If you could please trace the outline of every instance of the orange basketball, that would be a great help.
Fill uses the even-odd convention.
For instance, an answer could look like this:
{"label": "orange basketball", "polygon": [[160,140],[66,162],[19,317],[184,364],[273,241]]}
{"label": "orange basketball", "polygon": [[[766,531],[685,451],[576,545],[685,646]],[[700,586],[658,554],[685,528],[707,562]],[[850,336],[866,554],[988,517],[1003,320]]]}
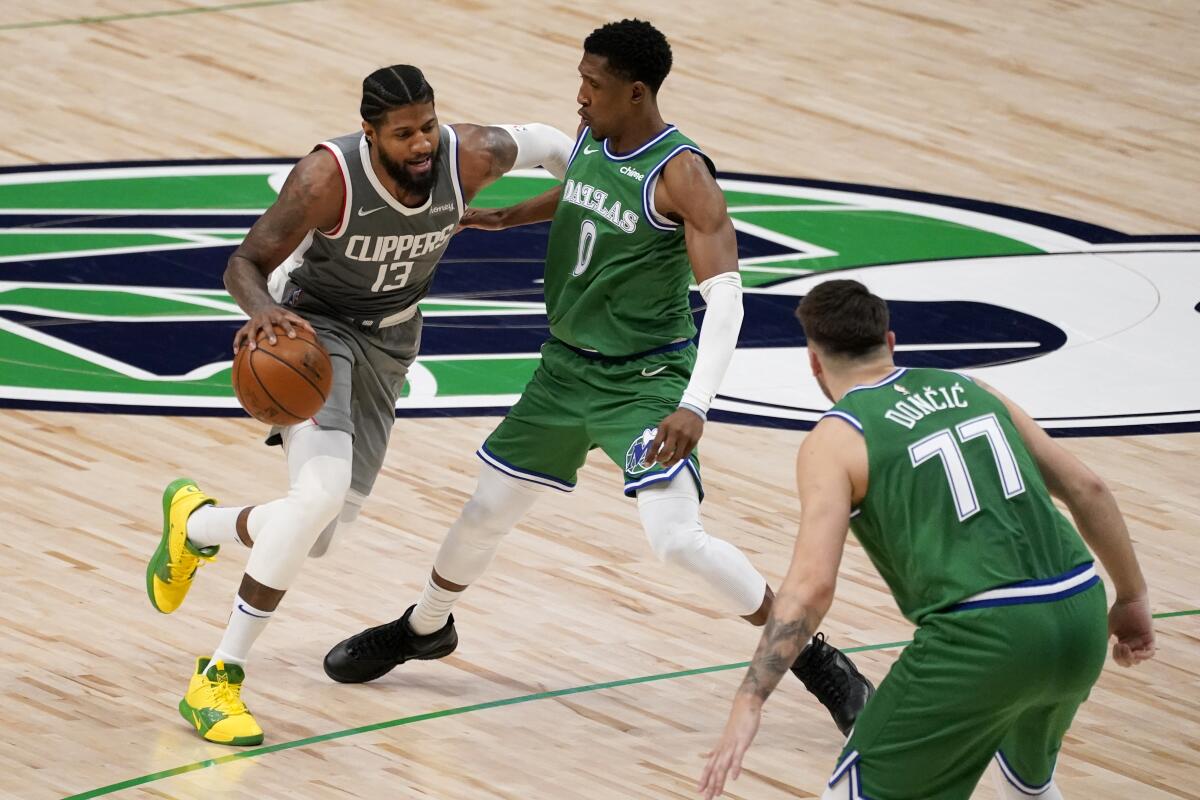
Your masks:
{"label": "orange basketball", "polygon": [[240,404],[251,416],[267,424],[284,426],[295,424],[316,414],[324,404],[332,386],[332,366],[329,356],[311,332],[297,329],[296,339],[289,338],[281,327],[275,326],[276,344],[271,345],[264,332],[260,332],[256,350],[244,345],[235,356],[232,373],[232,384]]}

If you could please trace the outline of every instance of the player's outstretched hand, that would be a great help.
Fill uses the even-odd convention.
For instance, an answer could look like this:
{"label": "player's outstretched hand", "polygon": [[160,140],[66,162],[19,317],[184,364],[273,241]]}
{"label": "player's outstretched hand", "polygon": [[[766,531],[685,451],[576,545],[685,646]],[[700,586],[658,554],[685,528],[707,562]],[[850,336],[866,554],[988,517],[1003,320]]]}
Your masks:
{"label": "player's outstretched hand", "polygon": [[462,216],[456,231],[465,228],[473,228],[491,231],[501,230],[505,228],[501,214],[502,209],[479,209],[469,208]]}
{"label": "player's outstretched hand", "polygon": [[721,739],[716,748],[709,754],[708,761],[699,781],[698,790],[705,800],[709,800],[722,794],[727,779],[736,780],[740,774],[743,757],[756,735],[761,719],[762,703],[740,692],[735,701]]}
{"label": "player's outstretched hand", "polygon": [[289,338],[295,338],[297,329],[307,330],[315,336],[315,332],[308,321],[286,308],[276,305],[272,305],[255,313],[234,335],[233,350],[235,355],[243,344],[247,344],[251,350],[256,349],[260,332],[265,332],[268,340],[273,346],[276,342],[275,327],[281,327]]}
{"label": "player's outstretched hand", "polygon": [[662,421],[657,428],[657,433],[645,457],[644,464],[651,465],[657,462],[668,468],[689,457],[701,438],[705,421],[696,413],[686,409],[678,409]]}
{"label": "player's outstretched hand", "polygon": [[1119,664],[1126,667],[1134,666],[1153,657],[1155,650],[1155,640],[1148,598],[1144,595],[1136,599],[1125,601],[1117,600],[1110,610],[1108,617],[1110,634],[1118,639],[1113,646],[1113,658]]}

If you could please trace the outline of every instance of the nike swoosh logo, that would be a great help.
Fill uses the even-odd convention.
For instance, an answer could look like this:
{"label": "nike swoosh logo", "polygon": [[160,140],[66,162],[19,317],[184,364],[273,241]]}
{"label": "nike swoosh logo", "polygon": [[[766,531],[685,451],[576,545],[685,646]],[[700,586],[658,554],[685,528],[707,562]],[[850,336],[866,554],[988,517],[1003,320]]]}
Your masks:
{"label": "nike swoosh logo", "polygon": [[648,370],[644,368],[641,371],[641,375],[644,377],[652,377],[664,371],[667,367],[665,365],[653,370]]}
{"label": "nike swoosh logo", "polygon": [[269,619],[271,615],[266,615],[256,614],[248,610],[243,604],[239,602],[238,605],[238,609],[244,613],[250,616],[261,619]]}
{"label": "nike swoosh logo", "polygon": [[369,210],[365,210],[361,207],[358,209],[357,214],[360,217],[364,217],[374,213],[380,210],[383,210],[387,206],[382,206]]}
{"label": "nike swoosh logo", "polygon": [[589,155],[594,153],[599,150],[596,148],[590,148],[589,146],[585,146],[583,150],[584,155]]}

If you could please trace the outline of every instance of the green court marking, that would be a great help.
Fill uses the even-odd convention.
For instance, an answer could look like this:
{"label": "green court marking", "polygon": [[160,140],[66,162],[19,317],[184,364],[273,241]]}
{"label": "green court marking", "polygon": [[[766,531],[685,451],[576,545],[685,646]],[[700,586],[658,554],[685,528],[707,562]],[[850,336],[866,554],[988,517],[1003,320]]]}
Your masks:
{"label": "green court marking", "polygon": [[[45,176],[35,172],[20,176],[29,181],[0,185],[0,209],[90,209],[143,211],[189,209],[261,212],[275,202],[278,194],[270,187],[269,174],[260,170],[245,174],[139,176],[112,178],[96,178],[82,177],[77,180],[50,182],[39,181]],[[49,234],[57,233],[51,227],[42,232]],[[287,169],[286,164],[268,168]]]}
{"label": "green court marking", "polygon": [[64,234],[60,232],[49,233],[2,230],[0,234],[0,256],[13,257],[52,253],[114,249],[129,247],[144,247],[191,244],[191,241],[169,235],[90,232]]}
{"label": "green court marking", "polygon": [[[403,726],[429,720],[571,695],[730,670],[746,668],[750,661],[733,663],[618,680],[495,700],[471,705],[420,714],[257,748],[233,752],[223,756],[145,775],[66,797],[62,800],[87,800],[160,780],[219,765],[351,736]],[[908,645],[911,641],[898,641],[843,649],[846,654],[899,648]],[[1154,619],[1200,614],[1200,609],[1155,614]]]}
{"label": "green court marking", "polygon": [[71,18],[60,20],[46,20],[0,25],[0,31],[60,26],[93,24],[189,14],[207,13],[310,2],[315,0],[251,0],[253,1],[214,6],[198,7],[92,17]]}

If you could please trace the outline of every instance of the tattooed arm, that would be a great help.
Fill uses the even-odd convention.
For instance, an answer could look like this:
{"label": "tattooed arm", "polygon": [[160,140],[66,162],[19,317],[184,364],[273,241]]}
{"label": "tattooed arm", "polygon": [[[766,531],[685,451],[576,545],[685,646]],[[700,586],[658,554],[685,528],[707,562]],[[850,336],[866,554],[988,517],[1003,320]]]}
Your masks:
{"label": "tattooed arm", "polygon": [[867,470],[866,448],[860,433],[838,418],[826,418],[806,438],[797,456],[797,484],[802,507],[801,522],[789,570],[776,596],[761,639],[747,673],[737,693],[722,739],[710,755],[698,788],[706,800],[722,793],[727,776],[736,779],[740,773],[742,759],[757,732],[763,705],[816,630],[831,605],[852,506],[865,497]]}

